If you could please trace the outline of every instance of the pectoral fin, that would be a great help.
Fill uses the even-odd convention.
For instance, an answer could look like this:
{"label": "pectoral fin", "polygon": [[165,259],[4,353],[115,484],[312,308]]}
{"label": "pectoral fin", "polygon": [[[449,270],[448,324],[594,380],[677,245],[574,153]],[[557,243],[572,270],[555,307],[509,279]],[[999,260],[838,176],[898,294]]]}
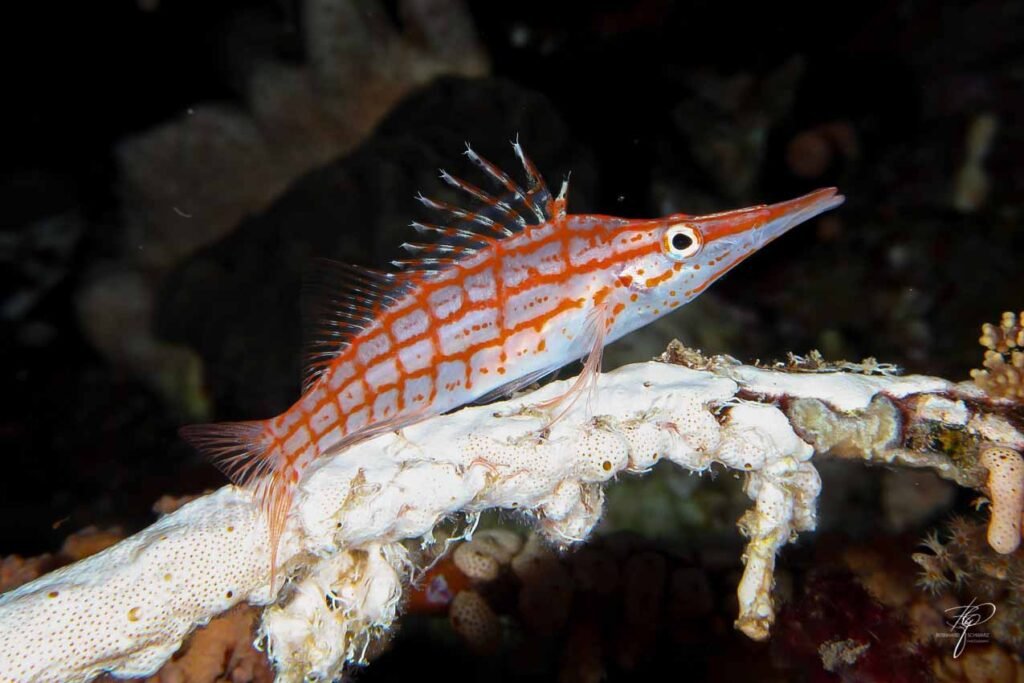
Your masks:
{"label": "pectoral fin", "polygon": [[547,430],[570,411],[579,398],[586,395],[588,408],[601,371],[603,352],[609,320],[610,305],[605,302],[596,306],[586,317],[582,337],[589,351],[580,373],[564,394],[537,404],[540,409],[554,412],[554,416],[546,426]]}

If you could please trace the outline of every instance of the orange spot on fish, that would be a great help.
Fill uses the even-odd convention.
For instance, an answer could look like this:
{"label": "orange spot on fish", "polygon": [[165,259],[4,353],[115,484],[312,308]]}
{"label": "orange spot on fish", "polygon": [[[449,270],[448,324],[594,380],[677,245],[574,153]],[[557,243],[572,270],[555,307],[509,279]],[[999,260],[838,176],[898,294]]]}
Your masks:
{"label": "orange spot on fish", "polygon": [[506,371],[505,367],[501,366],[497,368],[497,372],[502,375],[503,375],[507,372]]}
{"label": "orange spot on fish", "polygon": [[655,277],[649,278],[644,282],[647,288],[652,288],[668,280],[672,275],[671,271],[667,271]]}
{"label": "orange spot on fish", "polygon": [[543,339],[538,343],[537,348],[537,352],[543,352],[546,348],[546,340]]}

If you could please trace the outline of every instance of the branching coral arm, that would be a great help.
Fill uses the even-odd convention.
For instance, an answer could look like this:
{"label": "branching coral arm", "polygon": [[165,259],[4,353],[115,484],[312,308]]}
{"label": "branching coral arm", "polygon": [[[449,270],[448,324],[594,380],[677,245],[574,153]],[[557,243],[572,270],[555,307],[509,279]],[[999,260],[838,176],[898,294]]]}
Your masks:
{"label": "branching coral arm", "polygon": [[[259,634],[283,681],[335,677],[348,665],[362,661],[373,639],[393,626],[412,567],[401,540],[428,537],[441,519],[495,507],[516,508],[531,516],[546,537],[560,546],[585,539],[601,515],[604,484],[621,472],[642,473],[662,458],[699,473],[716,463],[747,473],[746,491],[755,503],[739,524],[749,539],[740,586],[737,626],[754,639],[767,637],[774,617],[771,590],[776,552],[797,532],[813,529],[821,483],[811,459],[817,453],[931,468],[965,486],[985,489],[987,471],[976,459],[923,450],[914,434],[952,428],[976,441],[1020,451],[1024,438],[979,392],[937,378],[867,374],[857,365],[806,372],[745,367],[728,358],[692,361],[693,367],[655,362],[632,365],[601,376],[593,403],[579,402],[545,435],[546,415],[532,407],[566,391],[564,381],[502,403],[463,409],[372,440],[318,463],[300,488],[279,554],[281,573],[295,578],[281,600],[265,611]],[[241,601],[267,605],[278,592],[270,588],[266,526],[248,492],[228,486],[165,517],[147,529],[100,554],[28,584],[0,598],[0,673],[17,681],[87,680],[106,670],[121,677],[151,674],[177,649],[188,632]]]}

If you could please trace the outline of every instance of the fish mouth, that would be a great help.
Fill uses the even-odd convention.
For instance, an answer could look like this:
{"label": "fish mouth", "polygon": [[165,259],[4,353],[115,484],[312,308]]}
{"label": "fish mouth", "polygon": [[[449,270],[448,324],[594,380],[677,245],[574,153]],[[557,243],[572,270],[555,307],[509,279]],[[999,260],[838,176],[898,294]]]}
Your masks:
{"label": "fish mouth", "polygon": [[740,239],[750,242],[751,251],[761,247],[794,227],[815,217],[841,204],[846,199],[833,187],[818,190],[794,199],[769,205],[764,205],[700,217],[695,222],[699,225],[706,243],[713,243],[720,240],[734,243]]}
{"label": "fish mouth", "polygon": [[755,232],[759,237],[760,244],[764,244],[783,234],[794,227],[842,204],[846,200],[835,187],[831,187],[818,190],[794,199],[762,207],[766,214],[764,222],[756,228]]}
{"label": "fish mouth", "polygon": [[783,202],[705,216],[695,221],[699,226],[705,242],[703,253],[712,258],[708,265],[712,267],[706,280],[693,293],[701,291],[764,246],[789,230],[843,203],[845,199],[835,187],[820,189],[797,198]]}

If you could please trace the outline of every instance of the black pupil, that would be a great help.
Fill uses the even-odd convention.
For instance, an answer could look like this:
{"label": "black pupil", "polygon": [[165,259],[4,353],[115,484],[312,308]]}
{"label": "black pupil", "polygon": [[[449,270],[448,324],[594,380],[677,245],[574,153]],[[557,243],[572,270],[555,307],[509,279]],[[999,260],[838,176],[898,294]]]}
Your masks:
{"label": "black pupil", "polygon": [[677,233],[672,236],[671,242],[674,249],[678,251],[684,251],[690,247],[693,243],[693,239],[689,236],[683,233]]}

